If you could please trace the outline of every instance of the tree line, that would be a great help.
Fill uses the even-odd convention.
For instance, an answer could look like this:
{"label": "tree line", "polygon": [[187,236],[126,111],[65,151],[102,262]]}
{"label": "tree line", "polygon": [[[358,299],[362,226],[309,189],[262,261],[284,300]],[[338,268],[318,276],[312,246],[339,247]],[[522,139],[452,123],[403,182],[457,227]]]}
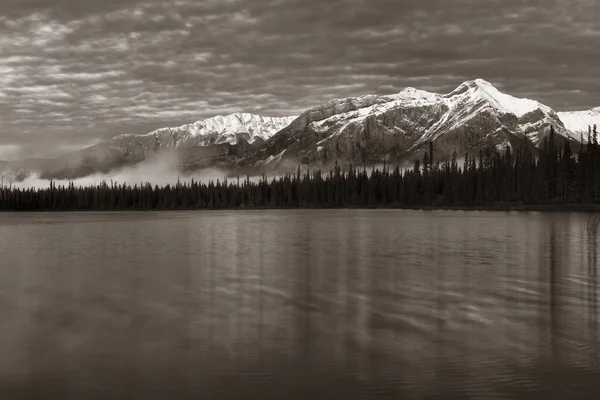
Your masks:
{"label": "tree line", "polygon": [[148,184],[130,185],[104,182],[96,186],[76,187],[73,183],[58,186],[53,182],[46,188],[17,188],[4,186],[0,188],[0,210],[16,211],[55,210],[154,210],[244,208],[303,208],[455,206],[460,207],[491,206],[517,204],[531,205],[593,203],[600,203],[600,148],[598,144],[597,129],[595,125],[588,133],[587,144],[582,144],[575,154],[568,140],[558,145],[554,128],[544,140],[538,155],[526,148],[489,153],[479,152],[477,156],[465,155],[463,164],[459,165],[455,151],[451,161],[441,162],[434,160],[433,143],[411,169],[385,166],[381,169],[358,168],[351,166],[346,170],[337,165],[330,172],[308,171],[270,179],[264,177],[254,182],[248,177],[241,182],[231,182],[226,179],[206,182],[192,181],[162,186]]}

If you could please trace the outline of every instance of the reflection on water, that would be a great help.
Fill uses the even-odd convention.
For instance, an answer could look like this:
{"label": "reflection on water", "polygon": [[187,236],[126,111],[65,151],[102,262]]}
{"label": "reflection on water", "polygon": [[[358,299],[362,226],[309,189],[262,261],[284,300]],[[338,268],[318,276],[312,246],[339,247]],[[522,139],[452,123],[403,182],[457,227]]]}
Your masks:
{"label": "reflection on water", "polygon": [[598,328],[598,232],[586,228],[589,215],[577,213],[427,212],[370,210],[366,211],[313,211],[142,213],[0,214],[0,355],[0,398],[203,398],[210,399],[343,398],[530,398],[534,393],[545,399],[597,398],[600,388]]}

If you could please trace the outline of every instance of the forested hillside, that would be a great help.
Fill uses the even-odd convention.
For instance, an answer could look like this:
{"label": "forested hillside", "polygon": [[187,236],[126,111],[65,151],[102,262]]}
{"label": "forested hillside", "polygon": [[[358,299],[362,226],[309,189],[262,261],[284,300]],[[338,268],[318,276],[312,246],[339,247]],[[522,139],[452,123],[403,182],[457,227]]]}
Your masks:
{"label": "forested hillside", "polygon": [[456,151],[452,161],[440,163],[430,157],[433,153],[433,143],[422,159],[415,162],[413,169],[402,170],[398,168],[367,169],[351,167],[344,171],[338,166],[327,174],[318,171],[289,175],[273,179],[227,181],[189,182],[160,187],[144,184],[131,186],[112,183],[89,187],[57,186],[53,183],[46,189],[0,187],[0,210],[24,211],[29,210],[151,210],[237,208],[263,208],[384,207],[447,206],[468,207],[519,204],[534,205],[557,204],[600,203],[600,148],[598,144],[597,131],[596,127],[589,132],[587,143],[574,153],[568,141],[558,146],[553,128],[544,142],[538,157],[525,148],[478,155],[465,154],[464,163],[458,164]]}

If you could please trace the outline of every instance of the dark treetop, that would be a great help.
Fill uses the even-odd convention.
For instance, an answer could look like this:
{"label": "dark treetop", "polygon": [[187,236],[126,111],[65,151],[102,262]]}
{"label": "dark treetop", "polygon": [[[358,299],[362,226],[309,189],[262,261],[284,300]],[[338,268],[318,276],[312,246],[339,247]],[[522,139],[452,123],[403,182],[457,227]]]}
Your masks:
{"label": "dark treetop", "polygon": [[5,187],[0,189],[0,210],[140,210],[175,209],[296,207],[369,207],[454,206],[471,207],[516,204],[536,205],[557,204],[600,203],[600,150],[596,131],[590,137],[590,141],[574,154],[568,142],[558,148],[553,128],[537,157],[526,148],[492,154],[479,154],[477,158],[466,155],[463,167],[458,165],[455,153],[452,161],[441,164],[430,156],[434,154],[432,145],[421,161],[416,161],[413,170],[403,172],[399,168],[368,171],[352,168],[345,172],[338,166],[328,174],[317,172],[287,176],[270,180],[235,182],[179,183],[162,187],[147,185],[134,186],[105,184],[94,187],[56,186],[52,183],[48,189],[16,189]]}

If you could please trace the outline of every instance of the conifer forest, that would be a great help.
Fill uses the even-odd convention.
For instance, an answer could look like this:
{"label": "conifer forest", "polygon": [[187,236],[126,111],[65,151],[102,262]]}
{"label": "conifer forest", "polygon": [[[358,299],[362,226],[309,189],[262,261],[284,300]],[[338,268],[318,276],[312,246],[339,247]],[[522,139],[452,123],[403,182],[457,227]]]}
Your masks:
{"label": "conifer forest", "polygon": [[415,161],[413,169],[392,168],[387,165],[380,169],[350,167],[344,170],[338,165],[328,173],[311,171],[269,179],[252,180],[248,178],[231,182],[226,179],[206,182],[189,181],[160,187],[149,184],[130,185],[113,183],[77,188],[73,183],[59,187],[53,182],[46,188],[17,188],[5,185],[0,188],[0,211],[137,210],[212,209],[227,208],[288,208],[403,207],[472,207],[505,205],[600,204],[600,148],[595,130],[589,133],[587,142],[574,153],[568,140],[559,145],[553,128],[536,155],[527,147],[491,153],[467,154],[459,166],[456,151],[451,161],[438,162],[432,158],[433,148],[431,142],[422,159]]}

